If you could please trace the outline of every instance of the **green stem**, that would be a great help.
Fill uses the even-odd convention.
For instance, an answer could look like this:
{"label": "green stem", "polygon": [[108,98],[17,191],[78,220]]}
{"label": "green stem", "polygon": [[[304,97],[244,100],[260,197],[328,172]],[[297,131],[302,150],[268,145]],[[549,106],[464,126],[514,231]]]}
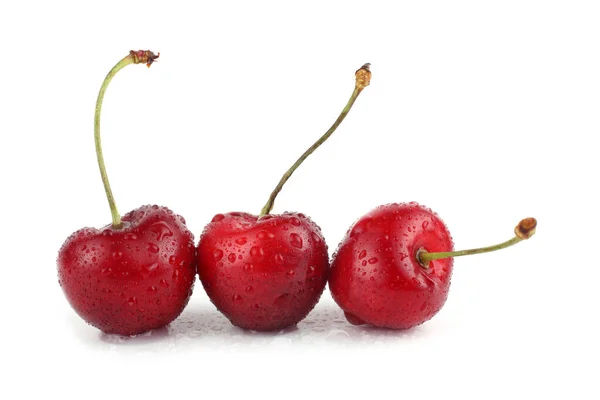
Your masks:
{"label": "green stem", "polygon": [[484,253],[500,250],[514,245],[531,237],[535,232],[537,221],[533,218],[526,218],[519,222],[519,223],[515,229],[515,237],[502,243],[491,246],[479,248],[458,251],[446,252],[434,252],[430,253],[423,249],[419,249],[416,256],[419,263],[425,268],[427,268],[430,261],[454,257]]}
{"label": "green stem", "polygon": [[369,67],[371,65],[367,63],[360,68],[355,74],[356,78],[355,88],[351,96],[346,105],[334,123],[325,134],[324,134],[298,158],[291,168],[286,171],[271,194],[268,200],[262,209],[259,218],[261,218],[270,213],[274,205],[275,199],[284,185],[298,167],[302,164],[304,160],[326,141],[332,135],[348,114],[359,95],[365,87],[369,85],[371,74]]}
{"label": "green stem", "polygon": [[521,241],[522,239],[517,237],[513,237],[513,238],[505,242],[492,246],[480,248],[449,252],[439,252],[431,253],[424,251],[419,252],[419,259],[422,264],[426,264],[430,261],[447,258],[490,252],[503,249],[511,246]]}
{"label": "green stem", "polygon": [[141,51],[130,51],[130,54],[119,61],[109,72],[103,82],[98,95],[95,109],[94,126],[94,135],[96,150],[98,164],[107,199],[110,207],[112,218],[112,225],[115,229],[121,227],[121,219],[112,192],[107,174],[102,151],[100,131],[100,124],[102,104],[106,90],[115,75],[123,68],[131,64],[145,63],[148,67],[159,57],[160,53],[156,55],[149,50]]}

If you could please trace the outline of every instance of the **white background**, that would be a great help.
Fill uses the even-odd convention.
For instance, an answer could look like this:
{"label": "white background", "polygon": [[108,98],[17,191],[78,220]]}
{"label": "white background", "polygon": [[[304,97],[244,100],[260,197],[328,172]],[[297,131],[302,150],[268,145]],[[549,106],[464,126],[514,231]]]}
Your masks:
{"label": "white background", "polygon": [[[0,156],[2,225],[0,273],[2,398],[189,398],[525,398],[598,398],[598,223],[598,139],[600,132],[600,10],[596,1],[525,1],[313,2],[215,1],[71,2],[4,1],[0,7]],[[248,333],[233,327],[212,306],[199,283],[184,314],[167,329],[130,339],[104,335],[78,318],[66,301],[57,282],[55,258],[62,243],[77,228],[109,224],[110,218],[95,159],[92,122],[97,91],[108,70],[132,48],[161,51],[161,60],[150,68],[130,65],[113,80],[105,99],[102,123],[104,152],[116,200],[122,213],[146,203],[166,205],[185,217],[196,238],[215,213],[239,210],[258,213],[281,175],[333,122],[353,89],[355,69],[371,61],[374,77],[339,130],[297,171],[279,196],[273,212],[299,211],[311,216],[322,228],[332,253],[349,225],[378,204],[415,200],[434,209],[445,220],[459,249],[508,240],[517,221],[529,215],[539,219],[538,232],[530,241],[499,253],[457,259],[448,303],[433,320],[413,330],[398,332],[350,326],[327,292],[315,309],[296,329],[274,334]]]}

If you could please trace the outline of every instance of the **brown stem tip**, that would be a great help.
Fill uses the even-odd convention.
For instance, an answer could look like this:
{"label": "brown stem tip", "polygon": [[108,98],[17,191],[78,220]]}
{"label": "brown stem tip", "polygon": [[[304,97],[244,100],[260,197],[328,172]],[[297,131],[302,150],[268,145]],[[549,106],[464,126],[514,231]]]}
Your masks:
{"label": "brown stem tip", "polygon": [[533,236],[536,230],[537,222],[535,218],[525,218],[519,222],[519,223],[515,228],[515,235],[523,240],[528,239]]}
{"label": "brown stem tip", "polygon": [[140,64],[145,63],[149,67],[160,57],[160,53],[156,54],[149,50],[140,50],[136,51],[132,50],[131,49],[130,54],[133,59],[134,64]]}
{"label": "brown stem tip", "polygon": [[365,63],[361,68],[357,70],[355,74],[356,80],[356,87],[360,90],[364,89],[366,87],[370,84],[371,74],[372,76],[370,69],[370,63]]}

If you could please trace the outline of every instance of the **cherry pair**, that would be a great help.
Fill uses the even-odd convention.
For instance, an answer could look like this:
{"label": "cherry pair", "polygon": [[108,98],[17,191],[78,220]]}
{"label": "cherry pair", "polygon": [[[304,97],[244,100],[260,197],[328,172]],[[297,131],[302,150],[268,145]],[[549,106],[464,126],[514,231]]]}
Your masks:
{"label": "cherry pair", "polygon": [[183,310],[190,298],[197,272],[207,293],[217,308],[239,327],[256,330],[277,330],[294,325],[303,319],[318,302],[328,280],[332,294],[351,323],[401,329],[417,325],[431,318],[443,305],[447,296],[452,268],[452,257],[504,248],[532,235],[536,224],[534,219],[523,220],[515,230],[517,237],[497,246],[451,253],[453,244],[446,226],[433,212],[415,203],[382,206],[363,217],[353,225],[335,253],[330,268],[327,244],[318,226],[302,213],[270,214],[277,194],[298,166],[337,129],[364,88],[370,84],[371,73],[367,63],[356,72],[355,88],[345,108],[330,129],[298,159],[282,178],[258,216],[236,212],[216,215],[203,231],[196,251],[194,239],[183,218],[165,207],[143,206],[121,217],[117,210],[105,169],[100,140],[100,116],[104,93],[115,74],[129,64],[145,64],[149,67],[159,56],[149,51],[132,51],[109,72],[102,85],[97,100],[94,131],[99,167],[112,215],[112,224],[101,229],[85,228],[70,236],[59,251],[58,262],[59,282],[73,308],[85,321],[107,333],[131,335],[162,327],[173,321]]}

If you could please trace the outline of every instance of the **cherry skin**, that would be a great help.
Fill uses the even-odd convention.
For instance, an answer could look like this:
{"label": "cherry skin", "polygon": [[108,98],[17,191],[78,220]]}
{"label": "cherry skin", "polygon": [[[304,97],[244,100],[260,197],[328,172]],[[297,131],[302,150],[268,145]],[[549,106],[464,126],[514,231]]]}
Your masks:
{"label": "cherry skin", "polygon": [[380,206],[362,217],[350,228],[333,256],[329,281],[329,287],[335,301],[343,310],[348,321],[354,324],[369,324],[373,326],[395,329],[407,329],[423,323],[432,318],[442,307],[447,300],[453,265],[453,258],[431,261],[426,269],[418,260],[417,252],[424,250],[429,252],[452,251],[453,243],[449,232],[443,221],[431,210],[414,202]]}
{"label": "cherry skin", "polygon": [[267,215],[262,218],[246,213],[217,214],[205,228],[200,239],[197,252],[199,277],[211,301],[233,324],[244,329],[263,331],[280,330],[298,323],[312,310],[317,303],[326,285],[329,265],[328,249],[319,227],[302,213],[286,213],[278,215]]}
{"label": "cherry skin", "polygon": [[122,228],[116,229],[110,225],[101,229],[85,228],[74,233],[66,240],[59,252],[57,263],[59,282],[70,304],[80,317],[90,324],[106,333],[132,335],[163,327],[173,321],[182,311],[188,302],[192,292],[196,271],[194,239],[183,218],[165,207],[153,206],[144,206],[130,212],[122,217]]}

